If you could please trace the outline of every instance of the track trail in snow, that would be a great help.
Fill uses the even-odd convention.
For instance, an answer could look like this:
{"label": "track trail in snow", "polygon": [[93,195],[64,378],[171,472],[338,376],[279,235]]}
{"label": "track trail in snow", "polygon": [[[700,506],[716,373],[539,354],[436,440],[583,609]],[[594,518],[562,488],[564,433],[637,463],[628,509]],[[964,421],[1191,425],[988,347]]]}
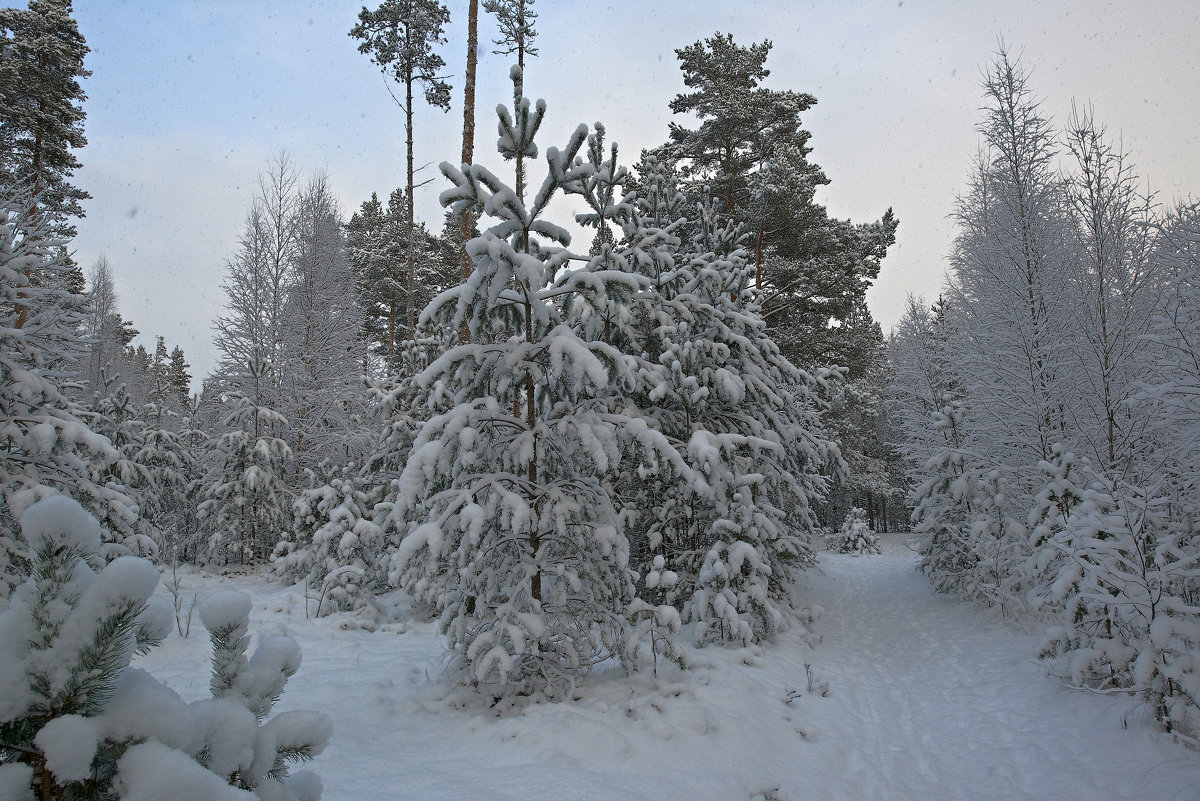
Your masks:
{"label": "track trail in snow", "polygon": [[806,584],[827,613],[817,624],[824,638],[813,654],[814,664],[832,681],[825,726],[813,743],[828,756],[827,793],[814,793],[811,798],[952,800],[957,799],[1192,799],[1200,797],[1200,784],[1180,789],[1178,774],[1168,783],[1156,783],[1164,761],[1161,741],[1137,710],[1126,715],[1133,703],[1128,697],[1102,697],[1064,690],[1034,658],[1037,637],[1018,635],[1003,626],[983,620],[975,609],[933,592],[926,578],[915,570],[916,558],[897,537],[890,539],[882,556],[822,555],[822,572]]}

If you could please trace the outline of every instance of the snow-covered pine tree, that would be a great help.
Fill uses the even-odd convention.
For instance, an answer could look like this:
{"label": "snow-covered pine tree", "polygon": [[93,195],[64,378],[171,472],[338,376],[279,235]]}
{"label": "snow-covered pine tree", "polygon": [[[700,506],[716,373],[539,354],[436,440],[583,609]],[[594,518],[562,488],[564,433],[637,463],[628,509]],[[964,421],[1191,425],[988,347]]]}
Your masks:
{"label": "snow-covered pine tree", "polygon": [[823,377],[802,371],[788,362],[768,335],[752,285],[754,267],[746,261],[737,226],[711,201],[697,205],[690,246],[663,295],[669,321],[659,326],[660,349],[653,357],[664,369],[655,412],[664,435],[684,445],[685,461],[698,476],[679,505],[681,527],[673,533],[669,556],[692,594],[684,613],[701,622],[696,636],[738,642],[769,637],[788,619],[792,570],[811,564],[815,556],[810,538],[817,528],[813,508],[824,496],[827,481],[821,472],[841,464],[835,446],[825,439],[818,415]]}
{"label": "snow-covered pine tree", "polygon": [[1050,629],[1040,656],[1053,660],[1060,675],[1085,687],[1124,689],[1144,697],[1159,723],[1194,741],[1200,733],[1200,677],[1195,658],[1200,644],[1200,606],[1195,603],[1195,589],[1200,578],[1200,551],[1194,546],[1195,530],[1170,524],[1169,498],[1160,493],[1165,481],[1150,489],[1115,480],[1097,474],[1063,529],[1047,544],[1061,554],[1058,588],[1066,597],[1062,625]]}
{"label": "snow-covered pine tree", "polygon": [[[105,540],[118,544],[132,531],[137,509],[120,490],[93,481],[90,469],[116,459],[118,454],[107,439],[91,431],[80,419],[80,409],[60,389],[71,376],[65,371],[78,360],[78,330],[84,298],[67,292],[55,278],[67,270],[62,241],[51,236],[52,224],[31,194],[0,183],[0,445],[0,605],[4,603],[12,586],[28,573],[28,555],[17,533],[16,523],[23,511],[38,499],[61,492],[77,497],[90,509],[115,522],[116,530],[105,530]],[[29,280],[35,272],[40,280]]]}
{"label": "snow-covered pine tree", "polygon": [[289,775],[288,764],[320,754],[332,730],[326,715],[303,711],[285,712],[263,722],[299,662],[299,649],[289,636],[266,637],[247,661],[249,599],[235,592],[207,600],[201,613],[213,636],[213,697],[189,704],[144,671],[129,667],[133,656],[156,645],[170,629],[170,611],[151,597],[160,577],[154,565],[135,557],[121,557],[98,572],[100,539],[98,523],[73,500],[60,496],[34,503],[21,517],[22,532],[31,555],[31,577],[17,590],[8,609],[0,613],[0,777],[5,788],[21,788],[16,797],[47,800],[187,797],[228,800],[318,801],[322,789],[318,777],[306,772]]}
{"label": "snow-covered pine tree", "polygon": [[879,221],[863,224],[833,219],[814,197],[818,188],[830,182],[819,166],[809,161],[811,134],[801,126],[801,116],[818,101],[808,93],[770,89],[764,85],[771,72],[765,67],[772,45],[769,40],[745,46],[736,45],[731,35],[719,33],[675,51],[687,90],[670,101],[673,113],[693,115],[699,125],[671,122],[669,150],[676,158],[693,194],[720,199],[721,211],[741,223],[748,234],[746,258],[754,267],[753,285],[762,292],[759,309],[782,352],[795,364],[808,370],[846,362],[841,347],[844,341],[831,320],[844,321],[875,278],[889,246],[894,243],[897,221],[889,209]]}
{"label": "snow-covered pine tree", "polygon": [[368,482],[360,479],[354,464],[350,463],[316,487],[303,491],[294,504],[294,524],[277,545],[272,556],[273,572],[286,582],[306,582],[306,597],[315,596],[315,603],[308,611],[317,616],[345,610],[360,610],[368,607],[372,596],[386,590],[389,544],[382,527],[374,522],[374,508],[377,498]]}
{"label": "snow-covered pine tree", "polygon": [[970,585],[977,562],[976,554],[970,545],[969,532],[977,510],[972,505],[980,471],[977,456],[964,446],[963,411],[958,401],[947,397],[947,405],[932,415],[934,429],[944,437],[944,446],[919,468],[923,480],[914,489],[911,496],[913,507],[913,531],[921,558],[920,569],[928,575],[935,589],[941,592],[965,592]]}
{"label": "snow-covered pine tree", "polygon": [[1051,458],[1038,465],[1044,476],[1044,486],[1034,499],[1034,504],[1028,516],[1030,563],[1024,571],[1029,580],[1029,588],[1025,600],[1033,610],[1061,611],[1065,600],[1076,588],[1063,569],[1064,561],[1073,562],[1073,550],[1068,540],[1062,539],[1063,534],[1072,523],[1072,513],[1082,502],[1089,475],[1086,464],[1056,442],[1051,449]]}
{"label": "snow-covered pine tree", "polygon": [[[609,403],[639,417],[673,443],[679,461],[623,476],[618,486],[629,527],[635,570],[642,576],[659,574],[667,563],[677,579],[667,593],[637,584],[650,606],[670,599],[685,615],[700,620],[699,638],[743,642],[767,637],[787,620],[791,567],[811,561],[811,505],[823,492],[825,481],[816,474],[836,453],[820,433],[814,392],[820,381],[786,362],[765,332],[735,224],[718,214],[714,201],[694,207],[691,242],[680,240],[688,220],[669,165],[651,153],[643,162],[643,177],[635,186],[617,166],[615,146],[609,159],[603,159],[602,128],[589,141],[590,175],[577,186],[591,210],[576,219],[598,229],[587,270],[625,273],[643,280],[638,294],[623,300],[631,285],[609,281],[603,285],[611,294],[581,293],[564,302],[564,310],[582,337],[612,344],[623,350],[637,380],[629,389],[610,388]],[[617,242],[609,224],[619,227],[623,238]]]}
{"label": "snow-covered pine tree", "polygon": [[151,402],[142,407],[142,418],[145,424],[139,449],[131,459],[147,473],[152,491],[138,495],[140,525],[146,524],[146,533],[157,532],[160,538],[160,555],[164,562],[186,561],[196,554],[194,539],[199,528],[197,509],[199,486],[204,472],[200,455],[206,452],[207,440],[203,433],[192,428],[192,416],[184,416],[173,410],[179,403],[179,397],[166,378],[153,394]]}
{"label": "snow-covered pine tree", "polygon": [[857,507],[852,507],[847,514],[842,524],[829,543],[830,549],[842,553],[848,553],[857,556],[881,553],[878,537],[868,524],[866,511]]}
{"label": "snow-covered pine tree", "polygon": [[[466,246],[475,266],[468,282],[439,296],[421,317],[440,320],[449,332],[468,326],[472,341],[453,346],[416,378],[425,391],[446,390],[456,405],[424,423],[402,475],[392,520],[410,527],[397,552],[394,574],[403,587],[435,607],[455,658],[469,683],[488,685],[496,696],[528,695],[569,696],[577,680],[598,662],[614,657],[632,668],[624,643],[633,588],[628,565],[628,545],[607,479],[621,461],[622,441],[636,436],[649,451],[666,446],[653,432],[604,403],[609,385],[627,386],[633,381],[621,353],[603,342],[584,342],[563,320],[558,301],[611,280],[629,284],[629,275],[568,269],[568,232],[542,218],[554,194],[586,178],[592,167],[576,158],[588,135],[581,125],[564,148],[547,151],[548,174],[528,207],[493,173],[481,165],[441,166],[454,187],[441,194],[443,205],[458,207],[479,205],[496,223]],[[534,138],[546,105],[517,96],[514,110],[500,107],[500,150],[503,156],[536,158]]]}
{"label": "snow-covered pine tree", "polygon": [[92,468],[92,480],[124,494],[138,506],[139,512],[136,523],[130,527],[112,511],[100,518],[101,525],[110,530],[124,532],[118,552],[153,558],[163,551],[163,535],[141,511],[143,505],[154,502],[160,491],[148,469],[139,459],[145,444],[146,425],[123,383],[112,391],[106,385],[94,397],[92,407],[83,415],[92,430],[108,439],[116,450],[117,458]]}
{"label": "snow-covered pine tree", "polygon": [[1003,472],[995,469],[982,473],[972,485],[974,493],[969,503],[974,512],[968,535],[973,569],[957,592],[967,600],[979,600],[1008,617],[1023,609],[1023,601],[1029,587],[1026,572],[1031,553],[1028,532],[1018,515],[1022,510],[1014,508],[1008,495]]}
{"label": "snow-covered pine tree", "polygon": [[[293,495],[286,480],[294,468],[292,452],[286,443],[272,432],[284,430],[286,419],[269,408],[256,404],[251,396],[234,391],[227,394],[225,405],[228,411],[222,425],[225,432],[216,443],[221,462],[204,479],[204,499],[198,508],[209,533],[208,559],[220,564],[242,564],[259,562],[271,554],[282,533],[291,527]],[[266,381],[270,371],[265,358],[252,358],[248,372],[242,376],[244,385],[252,386]]]}
{"label": "snow-covered pine tree", "polygon": [[[211,699],[192,704],[193,714],[208,726],[202,731],[202,744],[195,757],[206,769],[227,778],[231,786],[255,793],[255,797],[318,801],[323,786],[314,774],[303,771],[290,776],[290,765],[312,759],[323,751],[332,733],[332,723],[325,714],[303,710],[286,711],[267,719],[289,680],[300,667],[301,651],[294,638],[286,635],[261,636],[253,654],[248,656],[250,597],[234,590],[212,594],[200,605],[201,620],[209,632],[212,645]],[[230,749],[224,744],[240,733],[253,746]]]}
{"label": "snow-covered pine tree", "polygon": [[[599,122],[588,138],[586,171],[581,180],[567,184],[566,191],[583,199],[590,211],[576,215],[576,222],[596,229],[590,257],[575,281],[581,289],[562,298],[563,318],[585,342],[599,341],[618,349],[628,364],[632,383],[610,385],[604,400],[608,408],[636,421],[636,428],[658,433],[649,391],[660,382],[650,378],[663,368],[647,359],[646,337],[653,339],[653,320],[662,312],[657,283],[676,257],[681,241],[672,231],[684,225],[683,217],[667,221],[668,214],[679,210],[682,198],[652,155],[646,160],[650,201],[639,198],[628,170],[618,165],[618,146],[613,143],[606,157],[603,126]],[[667,441],[648,449],[639,438],[624,439],[624,464],[640,463],[638,469],[615,471],[606,478],[625,522],[637,595],[627,610],[633,625],[625,636],[628,653],[640,653],[640,643],[646,643],[655,672],[661,657],[682,667],[685,663],[679,635],[682,622],[677,574],[666,566],[666,556],[649,541],[647,520],[661,520],[666,511],[655,503],[668,494],[663,488],[687,485],[693,477],[675,443]]]}
{"label": "snow-covered pine tree", "polygon": [[907,435],[903,450],[914,486],[910,496],[914,538],[921,557],[921,569],[926,572],[935,588],[943,592],[960,592],[968,583],[976,561],[967,535],[974,516],[975,487],[982,468],[965,427],[965,393],[955,354],[957,345],[955,308],[943,300],[928,308],[921,299],[910,297],[906,311],[893,335],[890,350],[896,373],[895,391],[901,424]]}

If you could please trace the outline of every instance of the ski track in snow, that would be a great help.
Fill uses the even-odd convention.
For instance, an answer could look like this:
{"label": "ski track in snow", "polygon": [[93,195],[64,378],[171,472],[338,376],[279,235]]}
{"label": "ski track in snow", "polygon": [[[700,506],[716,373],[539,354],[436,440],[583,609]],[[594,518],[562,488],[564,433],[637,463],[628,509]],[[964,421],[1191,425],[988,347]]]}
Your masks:
{"label": "ski track in snow", "polygon": [[[326,801],[440,800],[515,801],[749,801],[757,796],[784,801],[1016,801],[1024,799],[1200,800],[1200,758],[1155,730],[1128,698],[1065,691],[1032,656],[1038,637],[1016,634],[959,602],[934,594],[900,540],[884,538],[884,555],[859,557],[822,553],[822,568],[800,578],[800,596],[827,609],[813,627],[823,640],[813,648],[793,629],[768,648],[689,650],[694,670],[595,677],[578,702],[537,705],[502,716],[451,706],[442,679],[443,641],[432,624],[413,624],[404,634],[343,629],[346,618],[305,619],[302,590],[247,577],[184,576],[187,592],[237,588],[255,596],[251,633],[270,634],[285,628],[300,641],[305,660],[276,709],[313,708],[334,717],[332,744],[311,766],[324,779]],[[135,665],[145,667],[190,701],[207,693],[208,638],[196,619],[190,639],[172,638]],[[831,685],[825,698],[807,691],[806,662]]]}

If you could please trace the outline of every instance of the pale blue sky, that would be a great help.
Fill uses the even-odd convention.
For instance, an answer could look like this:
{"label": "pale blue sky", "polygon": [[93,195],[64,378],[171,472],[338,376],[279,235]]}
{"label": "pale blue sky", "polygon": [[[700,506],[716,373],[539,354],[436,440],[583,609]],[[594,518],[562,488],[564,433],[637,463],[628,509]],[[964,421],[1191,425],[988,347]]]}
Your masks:
{"label": "pale blue sky", "polygon": [[[1032,86],[1051,118],[1063,120],[1073,98],[1094,104],[1098,117],[1123,139],[1142,175],[1163,201],[1200,193],[1200,113],[1196,103],[1200,64],[1200,4],[1191,0],[1128,2],[1013,0],[997,3],[914,0],[882,2],[708,2],[704,0],[538,0],[539,55],[527,68],[527,92],[549,103],[541,146],[560,144],[578,123],[601,121],[629,159],[666,138],[670,98],[683,88],[673,49],[723,30],[742,44],[772,39],[768,87],[812,92],[819,102],[806,116],[815,160],[833,181],[818,196],[835,216],[866,222],[892,206],[901,220],[899,239],[868,299],[885,329],[897,320],[906,292],[937,294],[952,233],[948,219],[976,148],[980,74],[1001,36],[1033,71]],[[404,181],[402,117],[376,69],[347,35],[362,4],[337,0],[76,0],[74,11],[92,52],[88,58],[87,145],[76,181],[93,195],[74,246],[86,270],[102,252],[114,267],[122,314],[139,328],[148,347],[156,333],[183,347],[198,379],[216,362],[210,323],[221,310],[224,261],[233,253],[258,172],[281,147],[306,171],[326,169],[348,215],[375,190],[382,197]],[[442,50],[455,92],[450,114],[422,107],[417,120],[417,164],[457,160],[460,147],[462,62],[465,58],[465,2],[452,2],[448,41]],[[493,163],[494,107],[510,100],[506,57],[481,52],[476,158]],[[419,214],[438,225],[437,180],[419,195]],[[490,17],[481,14],[481,40],[495,35]]]}

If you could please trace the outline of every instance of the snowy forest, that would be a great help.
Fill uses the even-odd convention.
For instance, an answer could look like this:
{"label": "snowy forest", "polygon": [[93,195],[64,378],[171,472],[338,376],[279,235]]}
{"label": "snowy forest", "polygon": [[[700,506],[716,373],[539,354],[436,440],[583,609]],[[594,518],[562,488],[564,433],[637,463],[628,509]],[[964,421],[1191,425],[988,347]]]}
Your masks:
{"label": "snowy forest", "polygon": [[[34,0],[0,13],[0,799],[321,798],[322,779],[295,768],[341,736],[318,692],[284,705],[284,684],[300,678],[300,626],[361,634],[353,648],[435,632],[439,704],[512,720],[625,692],[614,688],[679,687],[690,676],[806,648],[788,704],[832,692],[817,666],[839,593],[816,597],[826,562],[865,572],[893,550],[914,549],[923,582],[998,629],[1037,633],[1030,658],[1061,687],[1121,698],[1164,743],[1200,746],[1200,205],[1159,203],[1091,105],[1057,122],[1040,106],[1027,64],[1002,47],[981,65],[980,145],[957,199],[945,287],[938,298],[910,297],[903,320],[886,336],[865,302],[901,224],[882,197],[877,220],[832,217],[817,195],[831,180],[814,161],[803,118],[817,97],[767,86],[773,46],[720,33],[674,50],[680,84],[660,146],[629,154],[599,121],[552,142],[540,131],[555,105],[525,81],[527,61],[538,58],[537,18],[560,10],[528,0],[470,0],[466,64],[442,48],[450,11],[436,0],[384,0],[335,34],[383,71],[405,118],[406,176],[345,212],[326,175],[281,151],[260,170],[239,238],[224,255],[225,310],[211,325],[221,361],[210,375],[193,375],[184,349],[157,336],[152,351],[120,308],[113,263],[77,264],[71,244],[90,192],[73,182],[85,136],[88,46],[67,0]],[[209,682],[198,700],[152,676],[153,652],[188,637],[194,613],[210,637],[191,681]],[[476,50],[507,55],[511,88],[483,133],[475,131]],[[462,107],[464,127],[453,152],[414,153],[422,118]],[[271,584],[293,604],[251,644],[252,588]],[[435,187],[444,216],[421,220],[414,198],[423,181]],[[327,798],[342,793],[332,764],[318,762]],[[788,793],[769,781],[744,797],[783,801]],[[432,179],[414,165],[441,161]]]}

